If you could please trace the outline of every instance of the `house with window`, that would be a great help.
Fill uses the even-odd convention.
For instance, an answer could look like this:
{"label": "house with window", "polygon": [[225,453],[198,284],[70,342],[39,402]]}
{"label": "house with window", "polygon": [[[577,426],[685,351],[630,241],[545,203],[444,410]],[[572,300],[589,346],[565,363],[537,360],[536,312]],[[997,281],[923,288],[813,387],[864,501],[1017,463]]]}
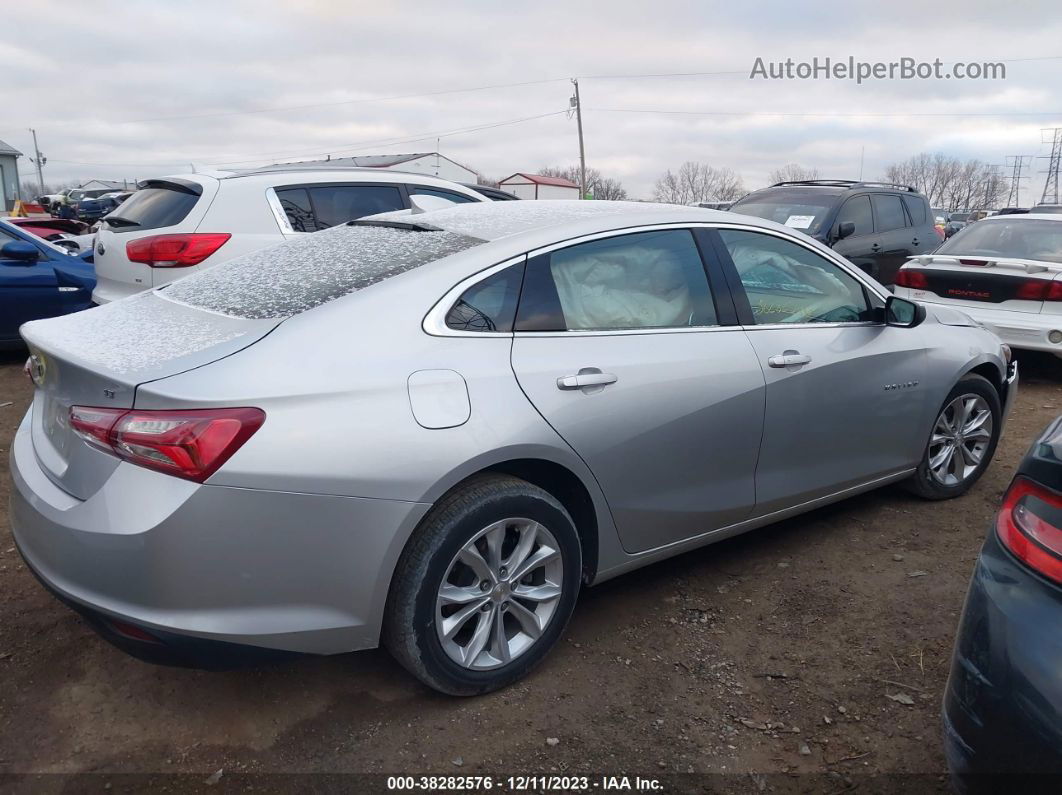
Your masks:
{"label": "house with window", "polygon": [[23,154],[0,139],[0,210],[9,211],[13,208],[14,202],[20,198],[19,189],[19,177],[17,159]]}
{"label": "house with window", "polygon": [[519,172],[498,182],[500,188],[509,192],[521,199],[541,200],[556,199],[580,199],[580,190],[578,185],[567,179]]}

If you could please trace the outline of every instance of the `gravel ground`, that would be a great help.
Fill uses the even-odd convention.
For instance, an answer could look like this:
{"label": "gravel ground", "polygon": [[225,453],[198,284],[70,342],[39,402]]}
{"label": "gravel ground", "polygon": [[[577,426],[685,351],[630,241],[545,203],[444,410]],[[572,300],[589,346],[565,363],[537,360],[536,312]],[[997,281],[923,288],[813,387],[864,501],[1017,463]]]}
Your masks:
{"label": "gravel ground", "polygon": [[[461,701],[427,691],[378,650],[224,674],[149,666],[125,656],[96,637],[81,620],[43,591],[19,561],[4,514],[0,519],[0,782],[17,789],[101,789],[137,781],[122,774],[184,773],[164,779],[171,789],[219,782],[219,789],[261,787],[261,773],[612,774],[676,777],[675,789],[840,791],[901,780],[931,790],[945,788],[938,712],[957,620],[971,568],[1002,491],[1032,438],[1062,409],[1062,364],[1051,357],[1022,358],[1022,386],[993,465],[971,493],[958,501],[929,504],[890,487],[664,562],[584,591],[566,636],[543,665],[527,680],[503,692]],[[18,354],[0,354],[0,506],[8,500],[7,454],[13,432],[31,397]],[[96,773],[95,777],[19,777],[45,773]]]}

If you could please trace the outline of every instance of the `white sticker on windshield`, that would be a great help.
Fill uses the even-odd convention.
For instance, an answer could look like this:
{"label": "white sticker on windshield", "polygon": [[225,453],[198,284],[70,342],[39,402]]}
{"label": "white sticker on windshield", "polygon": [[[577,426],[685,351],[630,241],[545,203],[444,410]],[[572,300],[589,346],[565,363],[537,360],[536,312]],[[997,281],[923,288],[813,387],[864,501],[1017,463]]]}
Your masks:
{"label": "white sticker on windshield", "polygon": [[794,228],[801,229],[806,229],[810,227],[814,220],[815,216],[813,215],[790,215],[784,225]]}

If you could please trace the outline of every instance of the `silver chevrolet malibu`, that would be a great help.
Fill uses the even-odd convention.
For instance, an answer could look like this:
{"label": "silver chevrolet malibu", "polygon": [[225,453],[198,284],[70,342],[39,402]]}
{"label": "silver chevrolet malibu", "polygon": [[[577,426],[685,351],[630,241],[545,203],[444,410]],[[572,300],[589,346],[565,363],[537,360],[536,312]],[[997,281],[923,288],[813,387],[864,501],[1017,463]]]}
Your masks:
{"label": "silver chevrolet malibu", "polygon": [[471,204],[432,212],[376,215],[247,256],[133,298],[75,315],[25,324],[35,398],[13,442],[11,524],[23,558],[42,583],[116,643],[144,658],[207,665],[295,653],[332,654],[385,645],[403,666],[433,688],[462,696],[493,690],[522,677],[547,654],[567,625],[580,589],[653,562],[896,481],[929,500],[962,496],[990,463],[1016,387],[1016,369],[1000,339],[958,311],[899,300],[835,253],[799,232],[768,221],[696,208],[627,203],[557,201]]}

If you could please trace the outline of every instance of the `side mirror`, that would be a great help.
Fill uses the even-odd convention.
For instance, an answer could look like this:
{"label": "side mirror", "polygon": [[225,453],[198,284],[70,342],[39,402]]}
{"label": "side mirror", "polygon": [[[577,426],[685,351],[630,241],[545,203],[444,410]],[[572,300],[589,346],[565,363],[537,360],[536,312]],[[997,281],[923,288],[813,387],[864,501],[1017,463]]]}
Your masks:
{"label": "side mirror", "polygon": [[835,239],[839,241],[854,234],[855,230],[855,226],[854,222],[842,222],[837,227]]}
{"label": "side mirror", "polygon": [[889,296],[886,302],[885,311],[885,325],[906,328],[918,326],[926,317],[926,310],[923,305],[895,296]]}
{"label": "side mirror", "polygon": [[13,240],[4,244],[0,249],[0,260],[13,260],[22,263],[36,262],[39,258],[39,252],[37,248],[30,243],[19,240]]}

